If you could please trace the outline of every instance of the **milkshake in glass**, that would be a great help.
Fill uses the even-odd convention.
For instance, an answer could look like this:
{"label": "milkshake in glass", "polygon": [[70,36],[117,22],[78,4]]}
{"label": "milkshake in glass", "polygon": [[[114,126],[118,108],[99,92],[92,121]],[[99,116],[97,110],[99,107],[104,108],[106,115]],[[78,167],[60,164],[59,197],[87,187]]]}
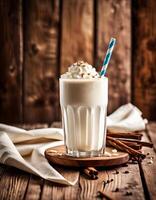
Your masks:
{"label": "milkshake in glass", "polygon": [[62,119],[65,139],[66,151],[68,155],[75,157],[86,157],[99,156],[104,153],[106,137],[106,120],[108,97],[108,79],[105,77],[100,77],[96,70],[89,64],[82,61],[77,61],[79,62],[75,63],[68,68],[68,72],[62,75],[59,81],[60,87],[60,102],[62,114]]}

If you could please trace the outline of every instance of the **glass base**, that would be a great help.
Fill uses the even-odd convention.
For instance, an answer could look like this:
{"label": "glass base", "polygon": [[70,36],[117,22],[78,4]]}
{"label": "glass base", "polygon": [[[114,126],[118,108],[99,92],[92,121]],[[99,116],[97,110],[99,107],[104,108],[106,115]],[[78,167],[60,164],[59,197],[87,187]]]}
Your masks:
{"label": "glass base", "polygon": [[68,156],[75,157],[99,157],[103,155],[104,155],[105,150],[103,149],[99,151],[84,151],[86,152],[82,151],[74,150],[74,151],[67,149],[67,151],[66,151]]}

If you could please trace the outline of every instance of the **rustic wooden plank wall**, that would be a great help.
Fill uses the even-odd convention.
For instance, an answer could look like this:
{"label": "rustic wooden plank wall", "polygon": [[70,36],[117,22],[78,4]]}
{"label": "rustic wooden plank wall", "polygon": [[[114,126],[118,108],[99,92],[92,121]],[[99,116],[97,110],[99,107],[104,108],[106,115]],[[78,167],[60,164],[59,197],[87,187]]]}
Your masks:
{"label": "rustic wooden plank wall", "polygon": [[0,3],[0,122],[9,122],[13,121],[20,122],[22,118],[22,61],[22,21],[21,17],[22,15],[21,0],[1,0]]}
{"label": "rustic wooden plank wall", "polygon": [[79,0],[81,1],[73,0],[63,0],[63,16],[62,21],[63,19],[62,28],[62,37],[61,58],[61,73],[63,73],[67,70],[68,66],[72,63],[77,61],[78,60],[85,60],[89,63],[93,64],[93,47],[94,49],[93,42],[93,11],[93,1]]}
{"label": "rustic wooden plank wall", "polygon": [[24,100],[24,122],[38,122],[36,121],[45,122],[43,121],[50,122],[56,119],[58,97],[57,92],[58,86],[57,88],[58,65],[57,58],[58,54],[59,14],[59,0],[54,1],[48,0],[43,1],[41,0],[25,0],[23,5],[24,11],[23,15],[24,19],[24,93],[25,91]]}
{"label": "rustic wooden plank wall", "polygon": [[130,102],[131,98],[131,82],[130,78],[131,74],[131,1],[127,0],[99,0],[97,8],[97,29],[98,31],[97,36],[98,40],[97,53],[97,63],[99,67],[103,60],[110,38],[111,37],[116,37],[117,41],[107,72],[107,76],[109,77],[109,98],[108,113],[110,113],[116,109],[121,105],[126,104],[124,103]]}
{"label": "rustic wooden plank wall", "polygon": [[156,0],[138,0],[133,2],[132,7],[133,19],[132,17],[133,29],[132,35],[133,37],[133,46],[132,51],[133,55],[132,59],[133,65],[132,64],[133,70],[133,74],[132,78],[133,82],[133,87],[132,87],[134,103],[141,109],[146,117],[150,119],[156,120],[156,11],[155,13],[156,7]]}
{"label": "rustic wooden plank wall", "polygon": [[[108,112],[110,113],[121,105],[131,101],[135,103],[143,112],[146,117],[150,119],[156,119],[156,108],[155,104],[156,96],[156,74],[154,69],[156,65],[155,48],[156,44],[155,33],[156,25],[155,27],[156,13],[153,12],[156,5],[155,0],[139,0],[135,1],[123,0],[47,0],[22,0],[0,0],[0,22],[1,26],[0,37],[0,121],[5,123],[22,122],[49,122],[60,119],[58,97],[58,78],[61,73],[65,72],[68,66],[79,59],[81,59],[93,64],[99,70],[108,45],[109,40],[112,36],[117,38],[117,43],[108,70],[107,75],[109,78],[109,103]],[[132,56],[131,53],[131,44],[132,46]]]}

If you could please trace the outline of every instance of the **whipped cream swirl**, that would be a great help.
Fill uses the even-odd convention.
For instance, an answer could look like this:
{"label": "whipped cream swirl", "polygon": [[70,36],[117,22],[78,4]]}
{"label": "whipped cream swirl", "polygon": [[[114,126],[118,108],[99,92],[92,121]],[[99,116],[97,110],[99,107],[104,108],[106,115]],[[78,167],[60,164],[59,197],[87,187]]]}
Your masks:
{"label": "whipped cream swirl", "polygon": [[69,67],[67,72],[62,75],[61,74],[61,78],[66,79],[87,79],[98,78],[100,77],[99,74],[94,67],[86,62],[82,61],[79,61],[73,64]]}

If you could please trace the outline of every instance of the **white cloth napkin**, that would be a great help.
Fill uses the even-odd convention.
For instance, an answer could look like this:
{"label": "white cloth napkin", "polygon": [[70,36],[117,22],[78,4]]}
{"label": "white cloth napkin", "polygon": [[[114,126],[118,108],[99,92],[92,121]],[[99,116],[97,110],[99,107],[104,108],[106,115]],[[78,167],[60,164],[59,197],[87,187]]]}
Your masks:
{"label": "white cloth napkin", "polygon": [[[63,175],[53,168],[44,157],[44,152],[47,148],[57,146],[63,144],[63,130],[56,128],[49,128],[39,129],[27,131],[16,127],[10,126],[4,124],[0,124],[0,163],[1,163],[15,167],[39,176],[43,178],[51,181],[68,185],[73,185],[77,182],[78,178],[78,172],[73,170],[73,176],[69,180],[69,176],[65,177],[65,172]],[[141,115],[142,114],[140,110],[131,104],[127,104],[122,106],[112,114],[107,117],[107,127],[110,131],[115,132],[124,132],[144,130],[145,128],[145,124],[148,122],[142,118]],[[44,144],[43,142],[37,143],[36,140],[44,139]],[[28,144],[27,140],[31,140],[31,144]]]}
{"label": "white cloth napkin", "polygon": [[130,103],[124,105],[119,108],[113,113],[107,117],[107,129],[111,132],[118,132],[122,133],[127,132],[140,131],[145,129],[145,124],[147,124],[147,119],[143,119],[142,116],[142,112],[135,106]]}

